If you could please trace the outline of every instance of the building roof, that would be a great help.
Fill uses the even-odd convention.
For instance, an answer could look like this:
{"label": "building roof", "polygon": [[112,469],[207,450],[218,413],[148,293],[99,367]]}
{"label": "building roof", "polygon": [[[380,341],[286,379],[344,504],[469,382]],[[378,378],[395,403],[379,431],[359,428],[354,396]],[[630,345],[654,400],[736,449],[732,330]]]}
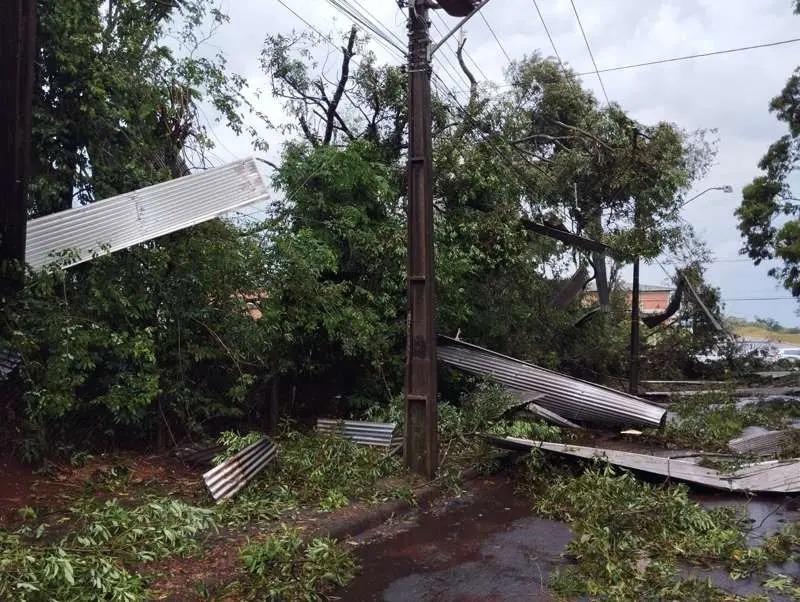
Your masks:
{"label": "building roof", "polygon": [[[641,284],[640,282],[639,288],[640,292],[671,292],[675,290],[675,287],[671,285],[655,285]],[[624,281],[620,281],[616,287],[626,291],[632,291],[632,284]],[[587,285],[586,290],[589,291],[596,291],[596,283],[593,281]]]}

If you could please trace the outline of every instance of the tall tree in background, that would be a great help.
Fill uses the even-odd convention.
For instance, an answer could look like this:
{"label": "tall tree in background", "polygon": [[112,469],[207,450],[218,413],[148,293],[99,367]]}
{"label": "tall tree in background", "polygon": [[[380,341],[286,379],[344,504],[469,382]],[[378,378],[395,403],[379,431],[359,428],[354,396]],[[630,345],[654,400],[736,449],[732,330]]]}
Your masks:
{"label": "tall tree in background", "polygon": [[[746,253],[757,266],[764,260],[779,259],[783,265],[769,269],[770,275],[778,279],[795,296],[800,296],[800,201],[792,191],[792,178],[800,164],[800,68],[796,68],[779,95],[772,99],[769,108],[788,128],[789,132],[772,144],[757,166],[764,172],[744,188],[742,203],[736,212],[739,222],[738,227],[745,241],[742,253]],[[800,14],[800,2],[795,1],[795,14]]]}
{"label": "tall tree in background", "polygon": [[193,159],[201,162],[205,150],[212,146],[197,109],[202,101],[209,102],[236,132],[243,126],[239,113],[243,80],[226,72],[224,56],[200,57],[199,48],[207,32],[227,19],[207,0],[40,0],[33,126],[33,178],[31,216],[43,215],[188,173]]}

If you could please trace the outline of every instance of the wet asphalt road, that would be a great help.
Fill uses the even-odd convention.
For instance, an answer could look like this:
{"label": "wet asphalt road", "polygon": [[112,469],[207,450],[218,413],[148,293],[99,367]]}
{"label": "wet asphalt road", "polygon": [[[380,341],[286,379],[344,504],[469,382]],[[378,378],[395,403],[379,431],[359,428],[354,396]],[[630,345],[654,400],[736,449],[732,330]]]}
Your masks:
{"label": "wet asphalt road", "polygon": [[530,503],[521,496],[514,494],[513,485],[505,476],[473,482],[467,495],[455,501],[419,514],[410,521],[390,526],[382,533],[365,534],[369,537],[379,537],[374,541],[362,542],[357,551],[362,567],[361,573],[341,596],[343,600],[402,602],[542,601],[554,599],[545,588],[554,566],[565,562],[561,555],[572,535],[570,529],[564,524],[531,516]]}
{"label": "wet asphalt road", "polygon": [[[543,601],[555,599],[546,587],[553,569],[570,561],[562,555],[573,534],[564,523],[541,519],[532,515],[529,501],[514,492],[514,484],[505,475],[471,482],[467,494],[455,500],[438,504],[403,521],[382,526],[356,539],[356,553],[362,568],[360,575],[338,596],[343,600],[401,602],[470,602]],[[752,529],[748,537],[749,545],[758,546],[764,537],[781,529],[787,522],[800,520],[800,498],[773,496],[754,498],[711,492],[693,494],[693,498],[705,506],[733,505],[743,509],[751,520]],[[732,593],[744,596],[769,594],[771,600],[779,601],[787,599],[762,589],[763,576],[748,580],[733,581],[724,569],[705,570],[694,567],[683,567],[682,575],[712,580],[718,586]],[[791,562],[779,567],[771,567],[777,572],[800,577],[800,565]]]}

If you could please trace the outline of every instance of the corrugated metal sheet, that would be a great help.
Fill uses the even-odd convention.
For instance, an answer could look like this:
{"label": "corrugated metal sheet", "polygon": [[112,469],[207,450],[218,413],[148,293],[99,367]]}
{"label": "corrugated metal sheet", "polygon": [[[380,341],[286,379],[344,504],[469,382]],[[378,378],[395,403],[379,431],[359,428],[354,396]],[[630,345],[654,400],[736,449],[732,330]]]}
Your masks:
{"label": "corrugated metal sheet", "polygon": [[101,254],[104,248],[109,252],[117,251],[212,219],[232,210],[269,199],[269,190],[254,159],[248,159],[144,188],[81,207],[30,220],[27,232],[26,261],[37,270],[53,261],[51,254],[67,251],[76,251],[81,258],[66,264],[70,266],[92,259],[93,254]]}
{"label": "corrugated metal sheet", "polygon": [[529,449],[538,449],[575,457],[590,459],[596,458],[605,460],[614,465],[723,490],[737,492],[800,493],[800,460],[792,460],[782,461],[774,460],[750,464],[728,474],[712,468],[702,466],[685,458],[670,458],[616,450],[528,440],[510,437],[503,438],[487,437],[489,441],[501,447],[520,450]]}
{"label": "corrugated metal sheet", "polygon": [[736,453],[760,456],[766,456],[779,454],[790,445],[800,445],[800,430],[796,429],[789,429],[780,431],[770,431],[762,433],[758,433],[743,437],[738,438],[730,441],[728,447]]}
{"label": "corrugated metal sheet", "polygon": [[441,336],[437,354],[439,359],[462,370],[490,378],[505,386],[518,390],[529,391],[545,394],[536,404],[572,421],[615,426],[641,425],[658,427],[664,423],[666,410],[631,395],[571,377],[473,345]]}
{"label": "corrugated metal sheet", "polygon": [[219,501],[231,497],[240,490],[271,461],[275,459],[278,450],[275,445],[269,438],[265,437],[259,441],[249,446],[226,461],[203,474],[204,481],[214,500]]}
{"label": "corrugated metal sheet", "polygon": [[20,354],[13,351],[4,350],[0,352],[0,381],[7,380],[9,377],[17,368],[21,364],[22,358]]}
{"label": "corrugated metal sheet", "polygon": [[317,423],[317,432],[347,438],[358,444],[390,448],[401,446],[403,442],[402,434],[397,433],[397,423],[382,423],[346,420],[318,418]]}

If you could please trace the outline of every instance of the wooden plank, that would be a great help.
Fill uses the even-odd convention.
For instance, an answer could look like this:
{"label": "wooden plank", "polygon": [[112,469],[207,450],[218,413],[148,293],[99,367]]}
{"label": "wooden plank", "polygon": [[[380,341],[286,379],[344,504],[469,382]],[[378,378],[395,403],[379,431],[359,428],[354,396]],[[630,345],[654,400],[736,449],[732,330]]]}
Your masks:
{"label": "wooden plank", "polygon": [[724,474],[713,468],[701,466],[684,458],[661,457],[645,454],[600,448],[529,440],[511,437],[505,437],[504,442],[516,449],[539,449],[565,455],[587,459],[602,459],[617,466],[685,481],[713,488],[736,492],[800,493],[800,460],[772,461],[752,463],[728,474]]}

